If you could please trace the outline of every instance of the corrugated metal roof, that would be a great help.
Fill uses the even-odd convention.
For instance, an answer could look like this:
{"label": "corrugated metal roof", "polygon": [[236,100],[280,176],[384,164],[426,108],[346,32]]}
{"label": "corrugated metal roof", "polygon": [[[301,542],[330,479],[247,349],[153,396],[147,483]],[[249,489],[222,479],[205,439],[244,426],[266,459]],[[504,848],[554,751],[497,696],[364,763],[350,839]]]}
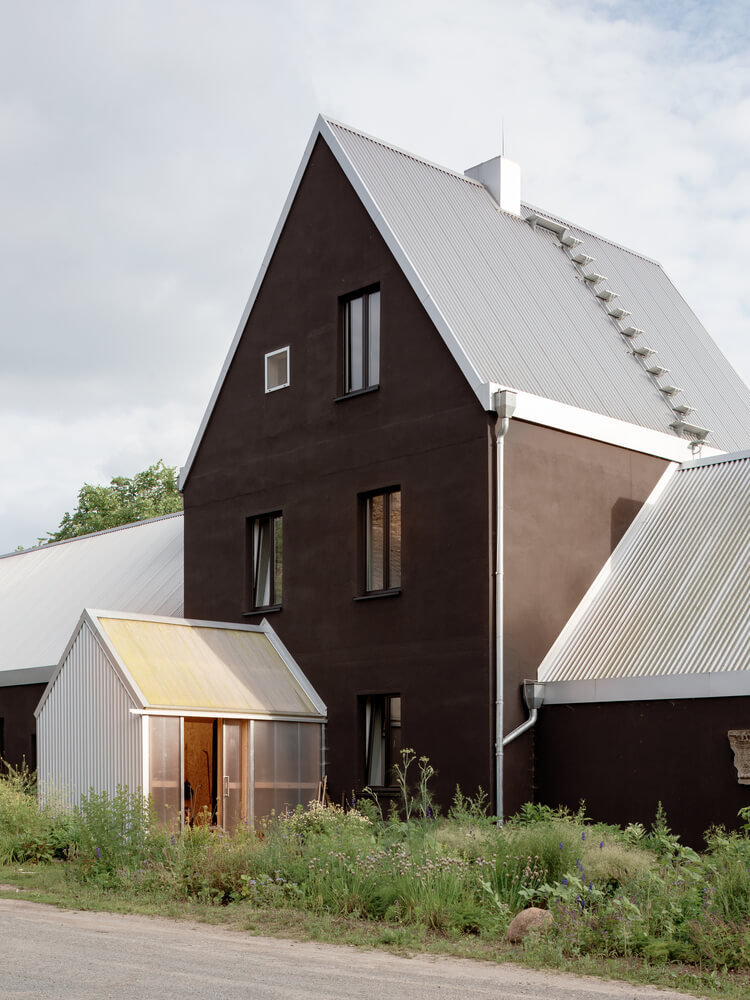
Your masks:
{"label": "corrugated metal roof", "polygon": [[685,464],[667,475],[667,481],[656,488],[654,502],[638,516],[539,668],[539,680],[558,682],[657,677],[750,671],[750,450],[736,454]]}
{"label": "corrugated metal roof", "polygon": [[5,671],[14,671],[7,676],[18,684],[18,670],[43,667],[52,668],[57,664],[84,607],[91,606],[123,608],[133,612],[180,616],[183,610],[183,514],[173,514],[0,557],[0,685]]}
{"label": "corrugated metal roof", "polygon": [[148,620],[125,617],[110,617],[100,612],[95,618],[117,656],[143,697],[143,709],[182,709],[220,714],[227,712],[283,716],[322,716],[321,703],[317,705],[265,632],[258,628],[190,622]]}
{"label": "corrugated metal roof", "polygon": [[[669,434],[675,417],[655,378],[646,372],[591,286],[554,233],[499,210],[481,183],[418,158],[329,119],[330,139],[354,170],[360,191],[367,193],[435,307],[474,372],[482,382],[493,382]],[[581,244],[577,249],[595,258],[589,268],[607,276],[606,286],[619,294],[615,302],[631,313],[626,322],[644,330],[642,341],[657,351],[653,359],[670,370],[670,380],[684,390],[673,402],[684,400],[695,409],[689,419],[712,430],[707,442],[724,450],[745,447],[750,439],[750,392],[657,263],[566,222]]]}

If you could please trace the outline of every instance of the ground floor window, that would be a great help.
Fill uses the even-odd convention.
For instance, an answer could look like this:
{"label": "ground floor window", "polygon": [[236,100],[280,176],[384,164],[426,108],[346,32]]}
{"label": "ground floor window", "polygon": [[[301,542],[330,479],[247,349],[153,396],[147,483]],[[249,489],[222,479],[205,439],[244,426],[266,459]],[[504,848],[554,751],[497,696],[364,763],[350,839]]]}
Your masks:
{"label": "ground floor window", "polygon": [[389,695],[368,695],[364,699],[365,753],[365,782],[368,787],[391,787],[396,784],[394,766],[400,763],[402,743],[401,738],[401,697],[397,694]]}

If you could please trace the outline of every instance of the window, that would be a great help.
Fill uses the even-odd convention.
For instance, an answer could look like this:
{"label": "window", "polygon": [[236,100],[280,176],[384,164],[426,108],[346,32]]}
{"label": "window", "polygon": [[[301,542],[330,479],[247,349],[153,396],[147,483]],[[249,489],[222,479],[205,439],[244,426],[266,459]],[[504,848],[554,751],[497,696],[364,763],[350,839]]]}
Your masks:
{"label": "window", "polygon": [[376,290],[348,299],[344,304],[344,393],[349,394],[377,386],[379,381],[380,329],[380,291]]}
{"label": "window", "polygon": [[365,592],[372,592],[397,590],[401,585],[401,493],[399,487],[365,496],[364,501],[364,518]]}
{"label": "window", "polygon": [[370,787],[387,787],[396,785],[394,766],[400,763],[401,747],[401,699],[399,695],[373,695],[364,697],[365,731],[365,784]]}
{"label": "window", "polygon": [[282,597],[283,519],[281,513],[275,513],[249,519],[249,552],[251,568],[250,580],[251,588],[251,609],[261,609],[281,606]]}
{"label": "window", "polygon": [[290,386],[290,349],[288,346],[265,355],[265,392],[267,393]]}

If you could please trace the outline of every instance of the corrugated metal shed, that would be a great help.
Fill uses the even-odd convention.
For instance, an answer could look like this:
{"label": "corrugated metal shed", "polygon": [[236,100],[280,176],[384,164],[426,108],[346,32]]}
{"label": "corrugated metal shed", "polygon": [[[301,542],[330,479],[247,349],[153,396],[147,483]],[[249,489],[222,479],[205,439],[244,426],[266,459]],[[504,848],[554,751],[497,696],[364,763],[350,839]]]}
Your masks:
{"label": "corrugated metal shed", "polygon": [[[179,616],[183,610],[183,514],[173,514],[0,557],[0,684],[48,681],[85,606],[126,608],[132,612]],[[33,674],[20,673],[33,668]]]}
{"label": "corrugated metal shed", "polygon": [[126,617],[111,617],[104,613],[94,617],[132,682],[141,694],[143,709],[184,709],[219,714],[226,712],[275,716],[325,715],[325,710],[310,688],[306,690],[264,630],[251,626],[237,626]]}
{"label": "corrugated metal shed", "polygon": [[[663,696],[698,696],[750,692],[750,451],[685,464],[668,471],[644,510],[638,516],[539,668],[539,676],[555,700],[565,700],[555,686],[565,684],[573,694],[577,682],[620,682],[620,690],[628,689],[621,682],[640,679],[685,679],[685,683],[662,684]],[[709,687],[695,675],[724,678]],[[599,697],[607,690],[607,684],[599,683]],[[637,698],[639,685],[631,684],[629,688]]]}
{"label": "corrugated metal shed", "polygon": [[[481,382],[493,382],[668,434],[675,416],[657,380],[646,372],[602,302],[555,233],[500,210],[480,182],[437,166],[330,120],[323,134],[337,155],[352,167],[354,184],[365,195],[411,270],[443,335],[452,338]],[[607,275],[606,286],[619,294],[615,302],[630,313],[626,323],[644,331],[642,341],[655,350],[654,360],[670,370],[670,379],[685,392],[671,401],[683,399],[695,409],[690,419],[712,430],[707,442],[724,450],[746,447],[750,439],[750,392],[657,263],[566,222],[571,235],[582,241],[578,248],[595,259],[585,270]],[[524,218],[540,210],[523,207]],[[539,212],[555,222],[555,215]]]}

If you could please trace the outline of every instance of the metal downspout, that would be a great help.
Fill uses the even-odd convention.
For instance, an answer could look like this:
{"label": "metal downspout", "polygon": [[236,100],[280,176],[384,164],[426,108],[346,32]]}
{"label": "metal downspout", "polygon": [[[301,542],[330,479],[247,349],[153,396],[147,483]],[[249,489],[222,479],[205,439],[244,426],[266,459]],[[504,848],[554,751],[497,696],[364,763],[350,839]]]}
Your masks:
{"label": "metal downspout", "polygon": [[495,523],[496,533],[495,572],[495,688],[496,692],[495,709],[495,799],[497,823],[503,825],[503,724],[504,682],[503,645],[504,623],[503,603],[504,545],[504,438],[509,428],[510,420],[516,409],[517,393],[506,388],[494,392],[493,401],[497,416],[495,449],[496,453],[496,512]]}
{"label": "metal downspout", "polygon": [[504,462],[504,436],[508,429],[509,419],[505,418],[498,421],[496,444],[496,542],[495,565],[495,683],[496,690],[495,711],[495,800],[498,825],[503,825],[503,710],[504,698],[503,635],[504,631],[503,610],[503,548],[504,520],[503,516],[504,482],[503,470]]}

